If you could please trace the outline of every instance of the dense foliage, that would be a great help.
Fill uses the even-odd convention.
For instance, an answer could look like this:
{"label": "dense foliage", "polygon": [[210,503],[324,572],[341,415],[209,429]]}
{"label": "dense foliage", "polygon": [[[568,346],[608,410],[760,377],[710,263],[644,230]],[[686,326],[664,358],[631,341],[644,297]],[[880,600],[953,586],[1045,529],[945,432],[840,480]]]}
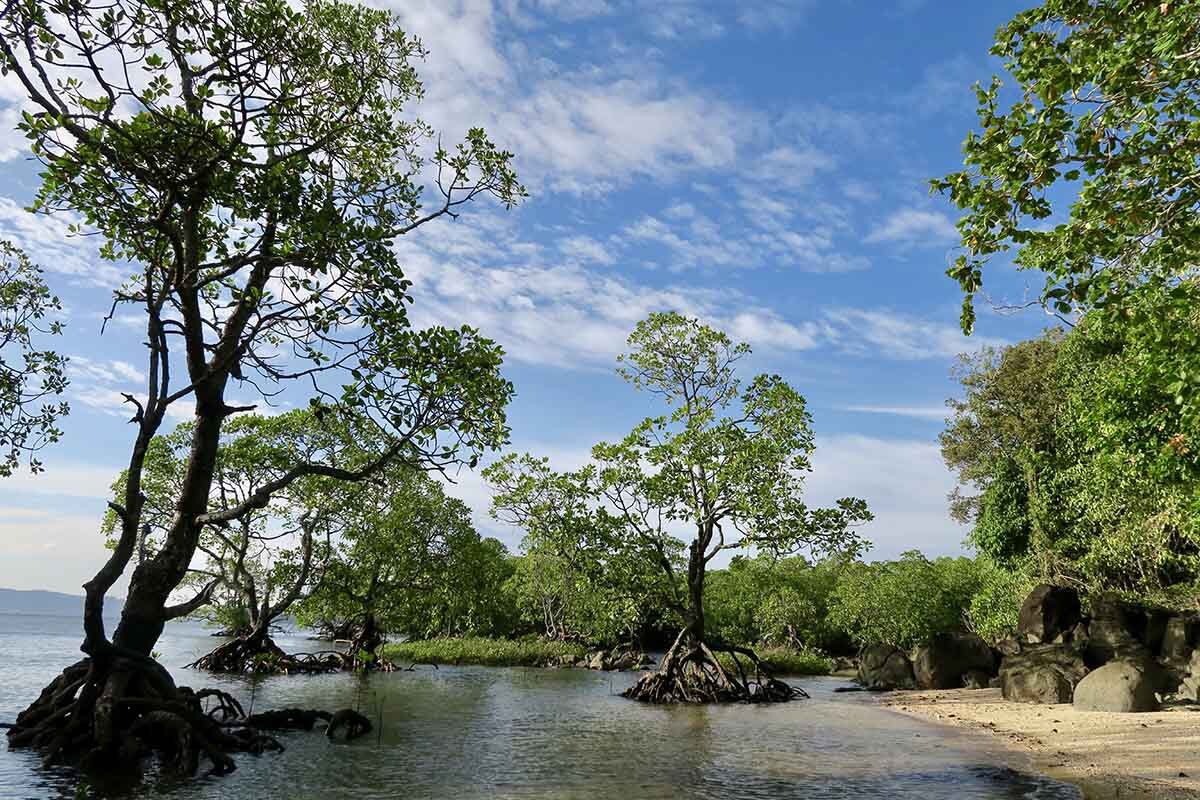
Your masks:
{"label": "dense foliage", "polygon": [[68,403],[54,399],[66,389],[65,357],[44,347],[46,338],[61,333],[63,323],[56,317],[62,311],[60,301],[46,286],[40,269],[19,249],[6,241],[0,241],[0,477],[9,476],[24,460],[35,473],[41,468],[36,453],[61,437],[56,422],[69,411]]}
{"label": "dense foliage", "polygon": [[669,569],[674,570],[682,544],[673,539],[651,542],[627,533],[625,521],[597,502],[597,474],[594,466],[563,474],[552,470],[546,459],[511,455],[488,467],[483,473],[494,489],[492,512],[497,519],[523,528],[526,534],[509,589],[525,624],[548,638],[608,644],[635,641],[648,625],[679,620],[669,609],[679,589],[660,561],[667,559]]}
{"label": "dense foliage", "polygon": [[297,608],[298,622],[355,640],[360,648],[373,653],[385,636],[451,636],[474,633],[491,634],[508,632],[512,614],[502,590],[511,570],[507,552],[497,540],[480,538],[472,523],[469,508],[459,499],[447,497],[441,483],[419,471],[400,467],[359,491],[345,528],[334,543],[323,581]]}
{"label": "dense foliage", "polygon": [[[1144,339],[1145,329],[1094,311],[1067,334],[1056,330],[1005,349],[985,351],[964,364],[961,377],[966,396],[953,404],[955,415],[942,438],[943,453],[969,494],[959,493],[952,502],[957,517],[974,525],[971,541],[983,553],[1008,568],[1032,570],[1041,577],[1094,589],[1149,593],[1192,582],[1200,575],[1199,483],[1195,472],[1180,465],[1193,457],[1179,407],[1165,386],[1146,377],[1146,364],[1154,359]],[[1159,316],[1159,329],[1167,333],[1192,324],[1172,317],[1169,303]]]}
{"label": "dense foliage", "polygon": [[968,623],[967,610],[981,583],[977,563],[967,558],[941,558],[931,561],[918,552],[908,551],[895,561],[866,563],[856,562],[845,565],[830,599],[830,619],[861,644],[886,643],[905,648],[911,648],[924,642],[937,633],[967,629]]}
{"label": "dense foliage", "polygon": [[950,272],[967,294],[963,323],[968,330],[974,320],[969,301],[981,287],[983,267],[996,255],[1014,248],[1016,265],[1048,275],[1042,301],[1065,314],[1078,305],[1095,307],[1121,301],[1145,285],[1165,290],[1192,271],[1200,256],[1200,179],[1196,167],[1200,152],[1197,122],[1200,112],[1200,4],[1192,0],[1047,0],[1015,17],[998,31],[992,53],[1003,60],[1018,90],[1005,93],[1000,77],[977,89],[980,130],[971,132],[964,145],[965,168],[933,182],[966,212],[959,224],[964,252]]}
{"label": "dense foliage", "polygon": [[850,637],[830,620],[830,601],[837,584],[846,571],[848,562],[841,558],[812,563],[800,556],[778,559],[762,554],[754,559],[736,555],[727,569],[710,572],[705,591],[705,605],[711,632],[716,638],[735,644],[817,649],[829,653],[842,653],[852,649]]}

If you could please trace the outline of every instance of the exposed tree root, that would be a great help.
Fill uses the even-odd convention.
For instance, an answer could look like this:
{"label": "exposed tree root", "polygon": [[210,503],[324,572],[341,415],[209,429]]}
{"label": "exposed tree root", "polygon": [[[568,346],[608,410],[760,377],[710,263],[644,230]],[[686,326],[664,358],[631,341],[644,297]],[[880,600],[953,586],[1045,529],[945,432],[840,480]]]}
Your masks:
{"label": "exposed tree root", "polygon": [[645,675],[621,694],[625,697],[649,703],[716,703],[743,702],[747,703],[782,702],[809,697],[804,691],[772,677],[761,660],[749,649],[722,646],[715,649],[729,654],[735,667],[732,671],[723,666],[709,646],[702,642],[686,642],[682,633],[664,657],[658,670]]}
{"label": "exposed tree root", "polygon": [[[352,644],[348,652],[336,650],[289,654],[282,650],[268,635],[234,639],[224,643],[187,666],[193,668],[220,674],[317,674],[344,671],[392,671],[398,668],[394,663],[381,657],[374,649],[359,648]],[[363,658],[364,652],[371,656]]]}
{"label": "exposed tree root", "polygon": [[315,653],[289,654],[282,650],[268,635],[253,637],[239,638],[223,643],[187,666],[209,672],[221,674],[309,674],[335,672],[345,669],[344,654],[336,651],[326,651]]}
{"label": "exposed tree root", "polygon": [[102,659],[87,658],[65,669],[19,717],[6,734],[10,748],[32,748],[41,752],[45,765],[60,762],[79,763],[85,770],[108,774],[125,767],[135,767],[146,757],[157,756],[165,768],[186,775],[195,775],[202,759],[209,761],[212,774],[225,774],[237,768],[230,753],[282,751],[284,747],[265,730],[311,730],[318,720],[335,730],[333,723],[341,714],[348,733],[360,735],[363,721],[368,731],[371,724],[355,712],[328,712],[290,709],[247,716],[237,699],[214,688],[195,692],[187,687],[177,687],[167,671],[149,657],[107,651]]}

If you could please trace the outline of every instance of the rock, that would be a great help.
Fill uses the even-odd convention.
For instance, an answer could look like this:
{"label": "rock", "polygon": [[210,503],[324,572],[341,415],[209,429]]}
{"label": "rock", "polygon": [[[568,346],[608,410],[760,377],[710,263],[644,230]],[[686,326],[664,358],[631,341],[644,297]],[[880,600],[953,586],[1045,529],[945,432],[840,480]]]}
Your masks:
{"label": "rock", "polygon": [[1176,698],[1185,702],[1194,703],[1200,702],[1200,649],[1193,651],[1188,666],[1180,671],[1184,673],[1175,694]]}
{"label": "rock", "polygon": [[1141,640],[1151,653],[1157,654],[1161,652],[1165,637],[1166,628],[1171,616],[1163,609],[1148,609],[1144,611],[1145,619]]}
{"label": "rock", "polygon": [[1000,676],[995,676],[990,679],[988,683],[988,688],[993,689],[998,689],[1002,688],[1002,682]]}
{"label": "rock", "polygon": [[916,687],[912,665],[907,655],[900,649],[890,645],[878,644],[865,647],[859,657],[858,680],[865,688],[877,690],[911,689]]}
{"label": "rock", "polygon": [[971,670],[962,675],[962,684],[963,688],[975,690],[990,688],[991,676],[988,672],[981,670]]}
{"label": "rock", "polygon": [[590,656],[588,662],[588,668],[596,670],[602,670],[605,666],[605,659],[606,653],[601,649]]}
{"label": "rock", "polygon": [[855,659],[843,657],[835,657],[832,661],[832,667],[831,671],[835,673],[854,672],[857,668],[857,663]]}
{"label": "rock", "polygon": [[1148,661],[1138,662],[1121,660],[1110,662],[1089,673],[1076,685],[1072,702],[1075,709],[1083,711],[1128,712],[1148,712],[1158,710],[1159,706],[1156,691],[1162,680],[1156,665]]}
{"label": "rock", "polygon": [[639,661],[638,654],[631,650],[618,653],[614,650],[610,658],[605,664],[604,668],[608,670],[613,670],[620,671],[632,669],[637,665]]}
{"label": "rock", "polygon": [[1019,612],[1018,627],[1018,639],[1023,642],[1036,643],[1046,643],[1071,632],[1081,620],[1081,606],[1078,593],[1072,588],[1041,584],[1034,588],[1025,600]]}
{"label": "rock", "polygon": [[926,689],[949,689],[962,687],[964,674],[971,671],[982,671],[989,677],[993,673],[995,664],[991,650],[983,639],[972,633],[943,633],[935,636],[926,644],[918,648],[913,663],[913,670],[919,687]]}
{"label": "rock", "polygon": [[1092,599],[1092,615],[1089,624],[1089,634],[1084,654],[1085,660],[1090,668],[1095,668],[1114,660],[1123,660],[1139,662],[1147,660],[1150,656],[1150,650],[1144,643],[1148,625],[1147,609],[1113,596],[1100,596]]}
{"label": "rock", "polygon": [[1197,621],[1193,616],[1177,615],[1169,618],[1166,622],[1160,650],[1162,658],[1170,660],[1187,660],[1195,649],[1198,629]]}
{"label": "rock", "polygon": [[1072,648],[1064,645],[1044,644],[1025,648],[1020,654],[1006,657],[1001,665],[999,676],[1004,699],[1017,702],[1050,704],[1071,702],[1076,684],[1087,674],[1087,668],[1080,654]]}
{"label": "rock", "polygon": [[995,645],[995,649],[1002,657],[1020,653],[1020,643],[1016,638],[1010,637],[1000,641]]}

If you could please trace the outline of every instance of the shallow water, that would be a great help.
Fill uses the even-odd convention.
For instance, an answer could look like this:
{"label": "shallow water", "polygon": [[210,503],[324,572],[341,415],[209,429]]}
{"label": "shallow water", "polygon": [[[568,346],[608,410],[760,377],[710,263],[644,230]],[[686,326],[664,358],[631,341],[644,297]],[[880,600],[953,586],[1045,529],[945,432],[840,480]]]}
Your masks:
{"label": "shallow water", "polygon": [[[1076,789],[1002,768],[1003,756],[980,740],[887,711],[862,694],[833,694],[839,679],[797,679],[813,699],[777,706],[651,707],[616,696],[636,676],[587,671],[448,667],[365,677],[350,675],[250,679],[203,676],[180,667],[217,643],[199,625],[183,623],[171,625],[159,644],[160,658],[183,684],[218,685],[259,709],[285,705],[331,709],[355,705],[381,724],[378,732],[350,744],[330,742],[318,734],[286,733],[284,754],[237,755],[238,771],[231,776],[174,783],[151,779],[125,792],[131,797],[214,798],[530,798],[632,800],[685,797],[742,800],[762,798],[974,800],[1012,798],[1074,799]],[[0,721],[10,721],[55,673],[78,657],[79,619],[0,613]],[[77,785],[69,770],[43,770],[31,753],[0,748],[0,798],[75,798]],[[311,641],[283,638],[279,642],[289,650],[316,649]]]}

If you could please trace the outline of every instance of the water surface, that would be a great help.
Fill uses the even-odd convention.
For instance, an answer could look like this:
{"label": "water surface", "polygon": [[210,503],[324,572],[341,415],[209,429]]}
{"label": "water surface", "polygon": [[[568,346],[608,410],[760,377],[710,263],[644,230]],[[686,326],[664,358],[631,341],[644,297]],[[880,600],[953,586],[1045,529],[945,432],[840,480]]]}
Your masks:
{"label": "water surface", "polygon": [[[218,685],[259,710],[283,705],[330,709],[357,707],[379,724],[379,731],[352,743],[331,742],[318,734],[290,733],[280,737],[288,749],[283,754],[235,755],[239,768],[233,775],[177,783],[150,778],[126,793],[126,797],[367,799],[374,798],[529,798],[629,800],[690,797],[717,800],[895,798],[930,800],[1078,799],[1076,789],[1005,769],[1003,755],[978,738],[886,711],[862,694],[835,694],[839,679],[797,679],[812,695],[812,700],[773,706],[653,707],[616,696],[637,676],[589,671],[447,667],[364,677],[352,675],[276,677],[255,680],[202,675],[181,667],[218,642],[197,624],[171,624],[159,644],[160,658],[183,685]],[[55,673],[78,657],[79,619],[0,613],[0,721],[11,721]],[[0,798],[75,798],[76,782],[69,770],[42,770],[34,754],[0,748]],[[301,637],[280,639],[288,650],[321,649]]]}

